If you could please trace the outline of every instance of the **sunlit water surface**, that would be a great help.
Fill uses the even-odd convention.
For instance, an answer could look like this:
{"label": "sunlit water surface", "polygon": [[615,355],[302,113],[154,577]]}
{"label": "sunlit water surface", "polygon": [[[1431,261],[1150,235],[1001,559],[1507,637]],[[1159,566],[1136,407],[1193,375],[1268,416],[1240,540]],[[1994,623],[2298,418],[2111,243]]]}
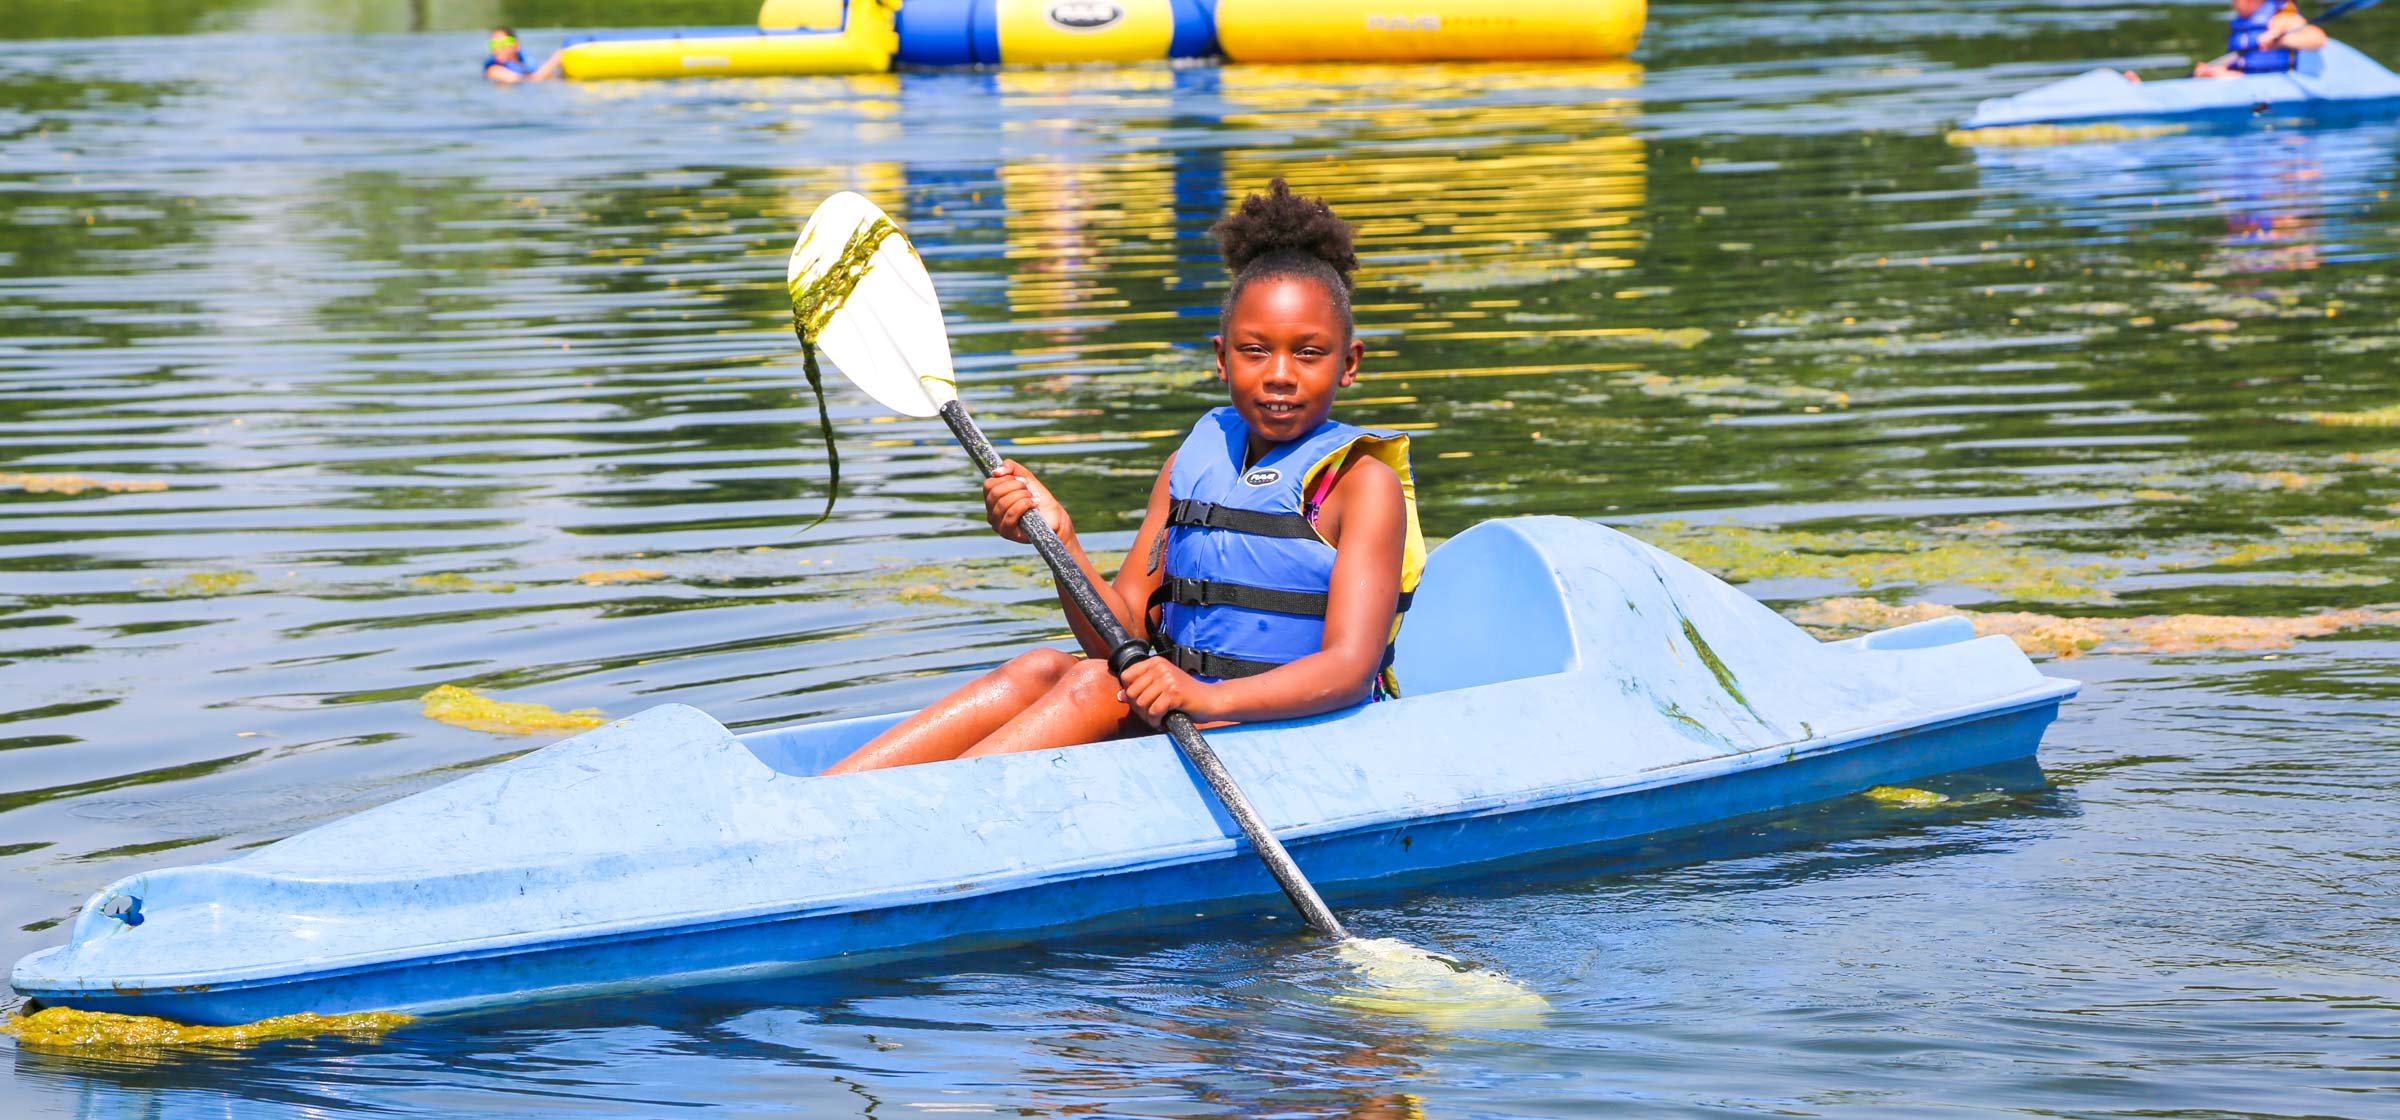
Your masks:
{"label": "sunlit water surface", "polygon": [[[1122,548],[1152,470],[1211,396],[1205,347],[1220,277],[1204,230],[1234,193],[1284,173],[1362,224],[1367,371],[1345,414],[1413,430],[1432,534],[1507,514],[1591,516],[1647,534],[1803,617],[1838,623],[1925,602],[2084,619],[2200,614],[2334,620],[2303,635],[2213,642],[2135,622],[2047,670],[2087,682],[2045,744],[2042,776],[1962,776],[1933,809],[1851,798],[1667,847],[1634,867],[1568,867],[1349,906],[1352,925],[1490,965],[1548,1002],[1536,1019],[1421,1015],[1352,998],[1338,962],[1277,917],[1054,942],[799,980],[428,1021],[375,1042],[320,1040],[134,1058],[5,1051],[0,1112],[84,1115],[670,1115],[691,1106],[779,1114],[1435,1115],[2389,1115],[2400,1106],[2400,688],[2388,615],[2400,498],[2399,375],[2394,124],[2010,150],[1952,147],[1942,133],[1976,101],[2104,62],[2166,69],[2211,47],[2214,7],[2059,8],[2010,4],[1660,4],[1639,65],[1153,69],[489,89],[473,79],[474,36],[224,34],[21,43],[0,64],[0,961],[52,943],[88,892],[135,869],[227,856],[542,743],[427,721],[417,697],[440,684],[613,716],[677,700],[743,728],[909,707],[1061,627],[1023,555],[983,533],[962,459],[935,423],[884,422],[860,395],[835,391],[845,490],[831,522],[809,531],[828,473],[788,331],[781,260],[808,209],[835,188],[868,191],[918,239],[945,297],[967,393],[993,430],[1064,492],[1089,537]],[[2061,653],[2055,619],[1988,619]],[[2349,33],[2387,59],[2400,43],[2366,16]]]}

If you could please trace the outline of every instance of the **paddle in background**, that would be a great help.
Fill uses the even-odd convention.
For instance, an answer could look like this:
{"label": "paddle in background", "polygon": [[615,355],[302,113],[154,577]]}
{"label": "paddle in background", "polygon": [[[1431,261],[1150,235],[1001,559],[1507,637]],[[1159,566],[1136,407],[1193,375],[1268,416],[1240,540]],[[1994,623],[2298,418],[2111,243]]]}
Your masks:
{"label": "paddle in background", "polygon": [[[911,417],[941,417],[985,477],[1001,469],[1001,459],[959,398],[938,297],[920,258],[891,220],[874,203],[850,191],[827,198],[810,217],[791,253],[787,277],[806,374],[823,401],[815,354],[820,347],[850,381],[887,409]],[[1390,939],[1359,939],[1348,932],[1255,811],[1250,801],[1187,716],[1175,711],[1164,720],[1164,730],[1240,828],[1263,863],[1308,924],[1334,940],[1343,956],[1399,1004],[1420,991],[1430,1002],[1539,1008],[1540,997],[1510,981]],[[1107,662],[1117,675],[1152,654],[1147,643],[1127,632],[1038,513],[1028,512],[1020,522],[1061,586],[1110,651]]]}
{"label": "paddle in background", "polygon": [[[2345,0],[2303,24],[2302,27],[2313,26],[2319,27],[2378,4],[2382,0]],[[2214,67],[2226,66],[2237,57],[2238,52],[2228,52],[2207,65]],[[2272,0],[2278,3],[2282,0]]]}

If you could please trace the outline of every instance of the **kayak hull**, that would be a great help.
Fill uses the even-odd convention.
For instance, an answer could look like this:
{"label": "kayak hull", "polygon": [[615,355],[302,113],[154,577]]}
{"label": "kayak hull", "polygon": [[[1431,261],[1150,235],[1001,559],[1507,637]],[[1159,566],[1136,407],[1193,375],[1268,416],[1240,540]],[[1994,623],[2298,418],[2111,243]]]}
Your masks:
{"label": "kayak hull", "polygon": [[[1169,745],[1157,738],[832,778],[806,777],[899,717],[889,715],[731,736],[699,713],[670,705],[223,863],[137,875],[95,894],[66,944],[20,961],[12,983],[42,1002],[224,1024],[301,1011],[450,1011],[543,998],[708,983],[1261,908],[1277,889]],[[1437,550],[1417,611],[1433,608],[1434,646],[1409,647],[1430,692],[1320,718],[1212,732],[1212,740],[1304,869],[1334,901],[1476,875],[1498,864],[1601,857],[1626,841],[2031,755],[2073,683],[2040,676],[2004,638],[1975,639],[1963,620],[1946,619],[1840,643],[1821,643],[1697,570],[1603,528],[1560,518],[1482,525]],[[1532,622],[1460,632],[1465,617],[1526,606],[1541,599],[1572,623],[1619,622],[1615,632]],[[1666,622],[1652,635],[1622,625],[1627,616]]]}
{"label": "kayak hull", "polygon": [[2263,114],[2302,115],[2368,114],[2400,108],[2400,77],[2346,44],[2329,40],[2322,50],[2303,52],[2301,66],[2296,71],[2223,79],[2176,79],[2135,83],[2116,70],[2097,69],[2023,93],[1982,102],[1961,128],[1965,130],[2044,124],[2074,124],[2113,121],[2238,120]]}

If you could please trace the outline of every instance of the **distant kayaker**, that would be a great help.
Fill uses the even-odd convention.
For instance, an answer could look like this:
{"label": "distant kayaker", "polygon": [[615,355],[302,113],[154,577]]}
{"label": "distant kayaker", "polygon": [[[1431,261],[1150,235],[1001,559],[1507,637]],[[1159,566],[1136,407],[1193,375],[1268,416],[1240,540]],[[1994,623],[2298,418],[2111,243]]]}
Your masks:
{"label": "distant kayaker", "polygon": [[1280,178],[1213,227],[1233,280],[1222,305],[1214,358],[1232,402],[1206,414],[1157,474],[1139,532],[1113,585],[1103,582],[1080,544],[1066,508],[1028,469],[1013,460],[984,484],[988,521],[1002,537],[1024,544],[1023,516],[1038,509],[1126,629],[1150,637],[1158,655],[1129,667],[1120,685],[1105,662],[1108,652],[1070,603],[1066,614],[1087,658],[1044,647],[1021,655],[900,722],[825,772],[833,774],[957,758],[1060,747],[1148,732],[1176,710],[1203,724],[1296,718],[1345,708],[1397,691],[1389,671],[1392,642],[1423,557],[1405,434],[1358,428],[1328,419],[1337,392],[1353,383],[1364,352],[1351,315],[1354,230],[1321,200],[1294,195]]}
{"label": "distant kayaker", "polygon": [[513,29],[502,27],[490,31],[490,52],[483,66],[484,76],[491,81],[503,84],[549,80],[558,76],[563,55],[554,55],[540,66],[535,68],[522,54]]}
{"label": "distant kayaker", "polygon": [[2236,78],[2251,74],[2288,71],[2297,67],[2302,52],[2317,50],[2328,40],[2325,31],[2309,23],[2291,0],[2232,0],[2232,13],[2225,58],[2195,65],[2194,76],[2206,78]]}

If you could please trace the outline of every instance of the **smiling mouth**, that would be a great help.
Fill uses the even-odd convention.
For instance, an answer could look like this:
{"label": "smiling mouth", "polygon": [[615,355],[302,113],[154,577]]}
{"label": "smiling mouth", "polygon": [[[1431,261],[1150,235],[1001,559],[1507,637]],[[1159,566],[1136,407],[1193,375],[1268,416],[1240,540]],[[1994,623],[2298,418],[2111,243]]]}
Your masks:
{"label": "smiling mouth", "polygon": [[1259,401],[1258,409],[1267,416],[1280,417],[1296,416],[1301,413],[1303,407],[1299,402],[1287,401]]}

